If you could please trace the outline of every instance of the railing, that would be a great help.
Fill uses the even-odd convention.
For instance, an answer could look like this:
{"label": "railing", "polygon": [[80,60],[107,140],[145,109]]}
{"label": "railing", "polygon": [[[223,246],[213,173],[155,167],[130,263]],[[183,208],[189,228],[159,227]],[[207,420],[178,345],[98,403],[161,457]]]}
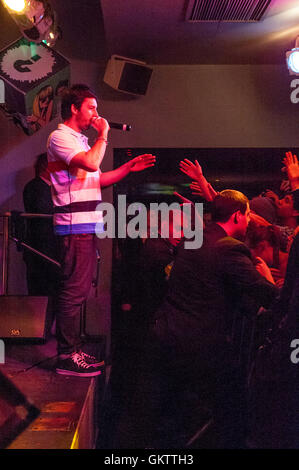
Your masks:
{"label": "railing", "polygon": [[[6,295],[8,291],[8,278],[9,256],[9,241],[12,240],[20,246],[27,250],[32,252],[38,255],[47,261],[60,267],[60,263],[41,252],[37,250],[11,234],[11,224],[10,224],[13,212],[7,212],[0,215],[3,221],[3,225],[2,256],[2,273],[1,294]],[[17,217],[27,218],[25,219],[36,218],[49,218],[47,219],[54,217],[50,214],[40,214],[24,213],[20,212]]]}
{"label": "railing", "polygon": [[[28,219],[36,218],[43,219],[48,219],[54,216],[50,214],[43,214],[25,213],[13,211],[0,214],[3,221],[3,226],[2,257],[2,278],[0,295],[8,295],[9,255],[9,240],[14,241],[19,246],[39,256],[45,260],[59,267],[62,267],[60,263],[41,252],[32,247],[13,234],[13,231],[11,225],[11,219],[16,217],[15,216]],[[85,333],[86,325],[86,303],[85,301],[81,309],[80,324],[80,336],[83,338],[98,338],[95,336],[90,336]],[[99,277],[100,263],[100,254],[97,249],[97,258],[96,273],[95,277],[92,281],[92,286],[97,289]]]}

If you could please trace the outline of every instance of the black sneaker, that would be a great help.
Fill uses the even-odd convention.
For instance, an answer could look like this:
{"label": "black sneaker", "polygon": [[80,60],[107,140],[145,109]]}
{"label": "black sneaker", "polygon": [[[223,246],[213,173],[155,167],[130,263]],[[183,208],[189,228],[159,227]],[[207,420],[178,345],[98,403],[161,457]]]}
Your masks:
{"label": "black sneaker", "polygon": [[78,352],[74,352],[71,356],[65,359],[60,359],[57,365],[56,370],[57,373],[63,375],[67,375],[83,377],[93,377],[101,374],[100,368],[86,362]]}
{"label": "black sneaker", "polygon": [[87,364],[92,365],[96,367],[102,367],[105,365],[105,361],[104,360],[100,361],[94,356],[92,355],[90,355],[85,352],[81,350],[77,352]]}

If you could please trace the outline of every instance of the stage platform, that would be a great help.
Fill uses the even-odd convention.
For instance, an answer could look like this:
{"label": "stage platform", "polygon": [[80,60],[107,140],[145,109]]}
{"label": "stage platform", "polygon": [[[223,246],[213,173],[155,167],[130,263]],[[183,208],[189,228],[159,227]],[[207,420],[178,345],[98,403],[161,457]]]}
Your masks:
{"label": "stage platform", "polygon": [[[38,416],[5,448],[10,449],[89,449],[94,448],[96,442],[99,423],[99,416],[101,401],[105,387],[105,367],[102,375],[92,378],[85,378],[59,375],[55,372],[56,350],[56,340],[52,337],[43,344],[23,344],[19,343],[5,344],[5,364],[1,365],[0,369],[3,373],[39,411]],[[85,350],[95,355],[100,359],[105,359],[105,337],[95,343],[87,344]],[[4,402],[0,400],[0,407],[6,406]]]}

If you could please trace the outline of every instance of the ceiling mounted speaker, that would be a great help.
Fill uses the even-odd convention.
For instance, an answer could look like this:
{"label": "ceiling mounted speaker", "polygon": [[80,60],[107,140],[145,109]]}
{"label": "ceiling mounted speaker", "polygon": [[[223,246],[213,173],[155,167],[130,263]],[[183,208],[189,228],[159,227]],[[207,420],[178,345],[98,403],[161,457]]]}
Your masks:
{"label": "ceiling mounted speaker", "polygon": [[119,56],[117,55],[112,55],[108,62],[103,81],[113,88],[121,92],[136,95],[144,95],[146,94],[153,69],[149,67],[143,62],[137,60]]}

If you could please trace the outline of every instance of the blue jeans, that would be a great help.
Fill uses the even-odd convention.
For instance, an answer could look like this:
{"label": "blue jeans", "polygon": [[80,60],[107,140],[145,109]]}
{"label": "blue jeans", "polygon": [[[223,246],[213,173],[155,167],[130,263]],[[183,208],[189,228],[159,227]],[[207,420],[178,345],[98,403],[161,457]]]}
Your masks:
{"label": "blue jeans", "polygon": [[58,236],[58,248],[59,258],[61,265],[61,276],[59,282],[59,286],[57,302],[57,344],[58,354],[69,354],[75,351],[80,343],[80,314],[83,303],[86,301],[91,286],[96,258],[96,239],[94,234],[74,234],[72,235]]}

